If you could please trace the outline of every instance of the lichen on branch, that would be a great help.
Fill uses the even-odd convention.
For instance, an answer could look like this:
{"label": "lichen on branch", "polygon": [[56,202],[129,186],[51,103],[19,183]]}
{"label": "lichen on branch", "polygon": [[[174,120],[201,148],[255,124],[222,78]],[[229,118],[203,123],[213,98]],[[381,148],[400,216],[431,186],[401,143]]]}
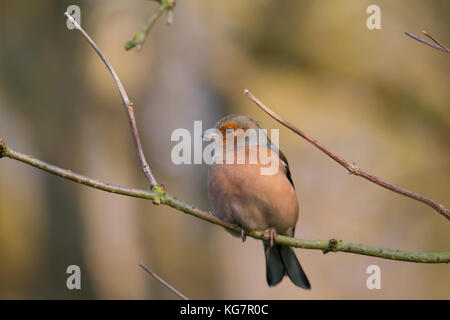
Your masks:
{"label": "lichen on branch", "polygon": [[[147,199],[168,206],[185,213],[235,232],[239,233],[240,229],[238,227],[225,223],[209,213],[198,209],[194,206],[176,198],[165,191],[157,188],[150,191],[124,187],[104,182],[51,165],[32,156],[26,155],[13,150],[9,147],[0,139],[0,150],[2,155],[11,159],[17,160],[63,178],[98,189],[109,192],[137,198]],[[424,253],[418,253],[401,250],[396,250],[360,244],[356,244],[337,239],[323,240],[309,240],[277,235],[274,241],[279,244],[299,248],[320,250],[325,253],[330,252],[343,252],[371,256],[386,259],[410,262],[425,263],[450,263],[450,252]],[[247,235],[254,238],[268,241],[269,237],[266,232],[257,230],[246,233]]]}

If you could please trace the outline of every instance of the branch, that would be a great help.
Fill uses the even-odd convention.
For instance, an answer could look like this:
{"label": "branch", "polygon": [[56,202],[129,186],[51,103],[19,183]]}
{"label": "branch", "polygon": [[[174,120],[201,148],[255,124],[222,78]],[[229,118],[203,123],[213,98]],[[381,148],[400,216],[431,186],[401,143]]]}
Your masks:
{"label": "branch", "polygon": [[[198,209],[191,205],[172,196],[160,188],[155,188],[151,191],[141,190],[119,186],[93,179],[73,172],[69,170],[63,169],[39,160],[32,156],[22,154],[13,150],[6,145],[4,141],[0,139],[0,158],[5,157],[12,159],[17,160],[63,178],[82,184],[101,190],[122,195],[151,200],[171,207],[177,210],[222,227],[240,234],[240,228],[226,223],[220,220],[211,214]],[[313,240],[299,239],[280,235],[276,235],[275,242],[284,245],[298,248],[322,250],[325,253],[330,252],[345,252],[394,260],[423,263],[450,263],[450,252],[430,253],[417,253],[399,250],[386,249],[377,247],[351,243],[336,239],[324,240]],[[270,241],[268,234],[263,231],[252,231],[247,233],[247,235],[256,239]]]}
{"label": "branch", "polygon": [[130,127],[140,163],[143,171],[150,185],[150,188],[158,187],[158,183],[152,173],[145,157],[142,147],[138,132],[135,118],[134,113],[133,103],[129,99],[127,94],[117,74],[113,68],[109,61],[104,55],[89,35],[88,35],[68,12],[63,13],[69,18],[78,31],[79,30],[103,61],[110,72],[115,82],[121,96],[123,104],[127,113]]}
{"label": "branch", "polygon": [[160,4],[158,8],[152,15],[139,31],[133,36],[132,40],[130,40],[125,44],[125,48],[127,51],[135,47],[138,49],[140,49],[146,39],[151,28],[158,19],[166,10],[168,13],[168,18],[167,20],[168,24],[171,24],[173,19],[173,14],[176,3],[176,0],[153,0]]}
{"label": "branch", "polygon": [[181,293],[168,283],[161,278],[155,273],[147,267],[141,263],[139,263],[139,266],[145,271],[151,275],[159,281],[170,290],[180,297],[180,298],[185,300],[189,300],[189,298],[188,298]]}
{"label": "branch", "polygon": [[438,50],[442,51],[446,53],[450,53],[450,51],[447,47],[443,45],[437,40],[425,31],[424,30],[420,32],[429,38],[437,44],[435,44],[430,42],[426,40],[412,34],[408,32],[405,32],[406,35],[416,40],[434,48]]}
{"label": "branch", "polygon": [[305,139],[334,160],[349,171],[349,174],[353,174],[361,177],[384,188],[426,204],[434,209],[450,221],[450,212],[446,207],[436,201],[424,196],[392,184],[364,171],[354,164],[349,162],[337,155],[321,144],[287,121],[283,119],[265,105],[251,93],[246,88],[243,93],[247,96],[264,111],[277,121],[299,135],[300,136]]}

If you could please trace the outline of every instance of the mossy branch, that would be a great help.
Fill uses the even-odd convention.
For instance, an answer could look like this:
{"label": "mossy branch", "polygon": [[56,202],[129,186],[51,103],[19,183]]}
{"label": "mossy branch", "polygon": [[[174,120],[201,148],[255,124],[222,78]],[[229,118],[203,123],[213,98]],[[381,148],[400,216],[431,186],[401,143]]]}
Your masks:
{"label": "mossy branch", "polygon": [[[82,184],[101,190],[122,195],[150,200],[165,205],[169,206],[177,210],[222,227],[239,233],[240,229],[232,225],[225,223],[209,213],[198,209],[196,207],[178,199],[168,193],[161,188],[156,186],[150,191],[124,187],[104,182],[49,164],[34,157],[17,152],[8,147],[4,141],[0,139],[0,158],[5,157],[22,162],[63,178]],[[277,235],[274,241],[279,244],[299,248],[321,250],[325,253],[330,252],[345,252],[370,256],[386,259],[422,263],[446,263],[450,262],[450,252],[428,253],[418,253],[399,250],[388,249],[360,244],[351,243],[336,239],[324,240],[311,240],[301,239]],[[246,234],[256,239],[269,240],[269,235],[261,231],[252,231]]]}

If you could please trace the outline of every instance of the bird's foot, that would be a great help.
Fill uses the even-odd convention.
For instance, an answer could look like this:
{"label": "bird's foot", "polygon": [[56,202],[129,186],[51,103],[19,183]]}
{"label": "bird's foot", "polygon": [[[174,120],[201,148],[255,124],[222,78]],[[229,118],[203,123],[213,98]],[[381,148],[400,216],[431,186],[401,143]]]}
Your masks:
{"label": "bird's foot", "polygon": [[274,240],[276,236],[276,232],[274,228],[272,227],[273,228],[269,228],[263,231],[264,234],[265,236],[267,232],[269,235],[269,248],[272,248],[274,244]]}
{"label": "bird's foot", "polygon": [[240,224],[236,223],[232,225],[234,226],[234,227],[239,229],[239,233],[243,243],[244,242],[246,241],[246,232],[242,226]]}
{"label": "bird's foot", "polygon": [[241,236],[242,242],[245,242],[246,241],[246,237],[245,230],[241,227],[240,226],[241,232]]}

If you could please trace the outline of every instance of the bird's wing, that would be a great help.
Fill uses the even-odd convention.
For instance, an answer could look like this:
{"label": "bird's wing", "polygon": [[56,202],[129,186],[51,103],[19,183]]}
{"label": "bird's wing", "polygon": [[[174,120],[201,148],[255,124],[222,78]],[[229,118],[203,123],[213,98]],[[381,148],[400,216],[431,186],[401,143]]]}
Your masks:
{"label": "bird's wing", "polygon": [[282,152],[282,151],[278,149],[279,153],[279,157],[282,162],[283,166],[286,176],[290,182],[293,188],[295,189],[295,188],[291,175],[288,162],[286,157]]}
{"label": "bird's wing", "polygon": [[[282,163],[283,167],[285,173],[287,178],[291,184],[295,191],[295,188],[291,175],[288,162],[286,157],[282,152],[281,150],[277,149],[279,153],[279,157]],[[292,232],[291,236],[294,236],[295,232],[295,225],[292,230]]]}

